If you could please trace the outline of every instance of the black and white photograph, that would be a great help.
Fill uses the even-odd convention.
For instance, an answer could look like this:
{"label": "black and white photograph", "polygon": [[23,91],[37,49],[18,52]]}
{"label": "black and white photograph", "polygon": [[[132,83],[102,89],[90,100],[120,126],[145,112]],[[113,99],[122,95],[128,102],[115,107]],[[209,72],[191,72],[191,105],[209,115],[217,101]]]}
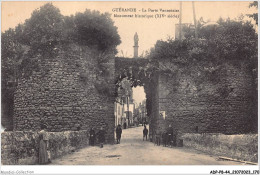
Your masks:
{"label": "black and white photograph", "polygon": [[41,1],[1,1],[1,8],[1,174],[85,174],[97,172],[109,173],[112,168],[114,173],[151,173],[191,174],[195,173],[212,174],[259,174],[258,159],[258,1]]}

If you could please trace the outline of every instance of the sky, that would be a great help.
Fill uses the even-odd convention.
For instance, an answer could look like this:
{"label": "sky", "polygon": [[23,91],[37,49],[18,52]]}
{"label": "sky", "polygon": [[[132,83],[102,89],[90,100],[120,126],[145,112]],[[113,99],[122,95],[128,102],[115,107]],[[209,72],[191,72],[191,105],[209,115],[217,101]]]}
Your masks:
{"label": "sky", "polygon": [[[67,1],[53,2],[54,6],[58,7],[63,15],[67,16],[75,14],[77,12],[84,12],[86,8],[93,10],[97,10],[102,13],[107,12],[112,14],[112,18],[114,22],[114,25],[118,27],[118,32],[121,38],[122,43],[117,47],[118,51],[118,56],[133,57],[134,34],[137,32],[139,37],[139,55],[149,50],[154,46],[157,40],[165,40],[168,38],[174,38],[175,28],[175,24],[178,24],[179,20],[178,18],[170,18],[166,17],[162,18],[124,18],[114,17],[115,14],[120,15],[132,15],[136,14],[143,15],[157,15],[162,14],[167,16],[169,14],[179,15],[178,11],[174,13],[166,12],[149,12],[149,10],[157,10],[161,9],[168,10],[179,10],[180,6],[179,2],[122,2],[86,2],[78,1],[71,2]],[[220,17],[233,19],[237,17],[241,14],[250,14],[258,11],[253,8],[248,8],[250,1],[229,1],[225,2],[213,1],[197,1],[195,3],[196,19],[203,17],[204,21],[217,21]],[[32,12],[47,2],[41,1],[32,2],[28,1],[16,1],[10,2],[2,2],[1,17],[1,31],[3,32],[9,28],[13,28],[20,23],[24,23],[26,19],[30,18]],[[193,23],[192,2],[187,2],[182,2],[182,23]],[[134,98],[137,103],[141,102],[145,97],[143,88],[139,87],[133,89]],[[120,8],[136,8],[137,12],[114,12],[114,10]],[[148,11],[144,13],[143,9]]]}
{"label": "sky", "polygon": [[146,95],[144,91],[144,88],[142,86],[139,86],[131,88],[133,89],[133,96],[134,102],[136,105],[137,107],[145,98],[146,100]]}
{"label": "sky", "polygon": [[[112,14],[112,18],[118,28],[118,32],[121,38],[122,43],[117,48],[119,52],[118,56],[122,56],[122,52],[127,57],[133,57],[133,46],[134,42],[133,38],[136,31],[139,36],[139,55],[153,47],[157,40],[165,40],[170,37],[174,37],[175,25],[179,22],[179,18],[160,18],[162,19],[154,18],[150,19],[142,18],[118,18],[114,17],[114,13],[120,15],[127,14],[133,14],[130,12],[113,12],[113,9],[118,8],[136,8],[137,10],[148,9],[175,9],[179,10],[180,2],[107,2],[66,2],[57,2],[53,2],[53,5],[59,8],[62,14],[66,16],[74,14],[77,12],[84,12],[86,8],[93,10],[97,10],[103,13],[108,12]],[[199,1],[195,3],[196,18],[199,19],[203,17],[205,21],[209,20],[212,21],[216,21],[219,17],[228,18],[226,17],[235,18],[241,14],[251,13],[258,10],[253,8],[249,9],[248,6],[250,2],[248,1],[234,1],[220,2],[216,1],[208,2]],[[24,23],[25,19],[30,18],[32,12],[47,2],[42,1],[30,2],[31,1],[21,2],[14,1],[12,2],[8,2],[2,2],[2,10],[1,31],[3,32],[9,28],[13,28],[20,23]],[[182,23],[193,23],[192,2],[182,2]],[[164,14],[180,14],[178,13],[162,13],[142,12],[144,13],[138,12],[134,14],[148,14],[146,15]]]}

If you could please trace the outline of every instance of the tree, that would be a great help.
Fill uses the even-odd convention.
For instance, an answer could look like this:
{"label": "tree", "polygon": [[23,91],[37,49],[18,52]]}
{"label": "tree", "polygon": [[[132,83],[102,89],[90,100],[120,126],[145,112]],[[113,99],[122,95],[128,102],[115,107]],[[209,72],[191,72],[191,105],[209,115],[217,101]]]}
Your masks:
{"label": "tree", "polygon": [[111,50],[115,52],[116,54],[116,46],[120,44],[121,42],[119,34],[118,36],[117,28],[118,27],[114,26],[114,23],[110,17],[110,14],[106,13],[102,14],[97,11],[93,11],[87,10],[83,13],[77,13],[76,15],[66,19],[66,28],[70,28],[70,30],[68,34],[67,34],[70,38],[71,40],[82,45],[85,45],[91,47],[95,47],[100,50],[103,51]]}
{"label": "tree", "polygon": [[236,21],[228,19],[219,19],[217,24],[205,26],[198,22],[198,34],[199,38],[197,41],[194,36],[194,30],[185,28],[185,39],[180,41],[180,40],[157,41],[155,48],[151,50],[150,58],[159,60],[160,59],[170,59],[175,62],[181,62],[186,63],[192,60],[198,61],[199,60],[210,60],[215,62],[219,62],[231,60],[246,60],[252,62],[257,54],[257,45],[258,41],[257,38],[257,34],[253,26],[250,22],[246,21]]}
{"label": "tree", "polygon": [[2,32],[2,42],[1,40],[2,46],[1,51],[2,55],[1,64],[2,65],[1,72],[2,77],[1,82],[1,90],[2,94],[1,101],[2,108],[1,113],[2,118],[1,123],[4,127],[8,129],[10,122],[9,124],[10,121],[12,126],[13,105],[13,94],[14,92],[12,88],[8,87],[8,83],[14,80],[15,78],[15,69],[14,69],[17,52],[19,45],[15,42],[14,38],[15,34],[14,30],[10,29],[9,30],[4,33],[4,35]]}
{"label": "tree", "polygon": [[[14,29],[10,29],[2,33],[1,47],[2,55],[2,106],[2,117],[3,114],[12,120],[13,106],[14,101],[13,97],[16,86],[17,79],[22,77],[26,78],[32,75],[32,71],[42,71],[47,72],[48,68],[40,68],[39,64],[45,59],[53,59],[58,55],[60,51],[64,50],[72,44],[78,44],[89,47],[98,52],[102,52],[100,55],[104,52],[112,52],[116,53],[116,46],[121,43],[120,38],[117,32],[117,28],[114,24],[108,13],[102,14],[100,12],[87,10],[83,13],[78,13],[74,16],[63,16],[58,9],[49,2],[33,12],[30,18],[26,20],[24,24],[20,24]],[[101,64],[107,61],[102,58],[97,56],[98,62]]]}
{"label": "tree", "polygon": [[43,55],[50,56],[55,52],[55,49],[61,40],[62,32],[63,21],[63,17],[60,13],[59,9],[55,7],[50,3],[48,3],[33,12],[31,18],[27,20],[25,22],[22,34],[23,36],[20,42],[31,47],[30,51],[32,55],[39,54]]}
{"label": "tree", "polygon": [[[249,17],[254,19],[257,25],[258,25],[258,13],[254,13],[252,14],[248,14]],[[258,3],[259,2],[255,1],[251,3],[250,2],[249,8],[254,7],[258,10]]]}

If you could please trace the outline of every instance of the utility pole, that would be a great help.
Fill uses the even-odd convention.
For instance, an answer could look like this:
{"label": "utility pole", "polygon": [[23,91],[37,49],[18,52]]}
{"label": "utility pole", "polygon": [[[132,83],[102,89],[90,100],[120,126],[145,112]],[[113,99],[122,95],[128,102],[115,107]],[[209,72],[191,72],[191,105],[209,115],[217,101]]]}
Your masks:
{"label": "utility pole", "polygon": [[194,20],[195,32],[195,39],[199,39],[198,38],[197,26],[196,15],[195,8],[194,1],[192,1],[193,15]]}
{"label": "utility pole", "polygon": [[182,40],[182,25],[181,27],[182,23],[182,1],[180,1],[180,11],[179,24],[179,39]]}

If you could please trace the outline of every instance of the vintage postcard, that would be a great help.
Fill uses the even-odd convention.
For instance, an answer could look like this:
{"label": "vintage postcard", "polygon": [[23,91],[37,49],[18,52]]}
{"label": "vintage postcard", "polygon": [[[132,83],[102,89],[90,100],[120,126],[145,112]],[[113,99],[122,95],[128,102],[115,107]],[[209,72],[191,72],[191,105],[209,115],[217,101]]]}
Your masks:
{"label": "vintage postcard", "polygon": [[[195,173],[210,174],[259,174],[258,157],[258,1],[99,1],[1,1],[1,8],[1,166],[1,174],[49,174],[54,172],[59,174],[126,173],[191,174]],[[135,168],[126,168],[128,164]],[[67,165],[83,165],[79,167]]]}

